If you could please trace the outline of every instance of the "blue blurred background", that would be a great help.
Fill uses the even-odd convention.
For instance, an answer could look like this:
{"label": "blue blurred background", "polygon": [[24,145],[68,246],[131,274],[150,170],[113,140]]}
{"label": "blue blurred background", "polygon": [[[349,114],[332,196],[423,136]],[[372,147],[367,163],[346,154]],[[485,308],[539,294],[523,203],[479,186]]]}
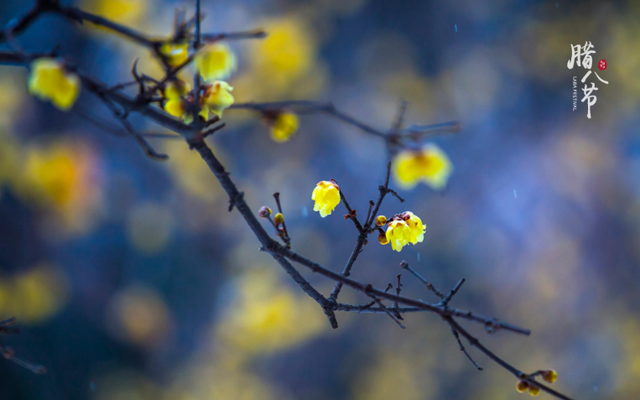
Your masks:
{"label": "blue blurred background", "polygon": [[[265,28],[271,35],[265,40],[229,42],[239,59],[237,72],[230,80],[237,102],[320,98],[382,130],[390,127],[401,99],[409,101],[407,124],[460,120],[463,132],[430,140],[446,150],[455,168],[447,190],[437,193],[425,186],[399,193],[408,200],[402,205],[391,197],[380,210],[387,215],[411,209],[428,225],[424,242],[397,253],[371,242],[354,267],[353,278],[382,287],[395,280],[403,259],[445,291],[464,276],[468,281],[452,304],[533,329],[531,338],[502,332],[486,336],[481,327],[469,326],[490,347],[526,372],[551,367],[560,373],[556,388],[578,399],[637,399],[640,393],[639,281],[640,234],[638,106],[640,102],[640,5],[635,1],[448,1],[317,0],[306,2],[265,0],[203,1],[203,32],[220,32]],[[0,78],[0,319],[16,316],[24,333],[2,339],[22,356],[47,366],[49,373],[39,377],[9,362],[0,362],[2,399],[196,400],[205,399],[481,399],[502,400],[520,398],[511,375],[472,350],[485,370],[478,373],[460,351],[450,331],[435,315],[408,315],[404,331],[383,315],[338,314],[340,329],[333,331],[319,307],[296,287],[264,252],[236,212],[227,213],[228,199],[199,157],[180,140],[154,139],[152,144],[172,157],[167,163],[150,160],[131,139],[116,137],[82,118],[88,114],[113,123],[101,103],[84,93],[72,112],[64,113],[27,95],[25,69],[2,66]],[[272,141],[266,124],[250,111],[230,110],[223,115],[228,127],[208,140],[254,207],[274,206],[271,194],[279,190],[294,250],[340,272],[358,234],[340,210],[324,220],[312,211],[311,191],[319,180],[336,179],[354,207],[363,215],[383,178],[386,153],[382,142],[325,116],[301,116],[299,133],[285,144]],[[89,25],[74,27],[59,17],[47,16],[18,38],[21,46],[33,51],[46,51],[61,43],[61,55],[110,84],[130,80],[131,63],[139,56],[141,71],[157,77],[162,70],[147,50]],[[83,0],[77,5],[159,36],[171,34],[175,8],[193,12],[192,2],[137,0]],[[567,69],[572,45],[590,41],[610,66],[604,71],[590,120],[583,102],[572,112],[572,76],[584,71]],[[31,7],[30,0],[0,2],[1,25]],[[404,275],[403,295],[434,301],[419,283]],[[333,283],[303,272],[326,294]],[[134,122],[141,130],[163,133],[161,128],[139,119]],[[344,290],[343,301],[367,302],[364,296]]]}

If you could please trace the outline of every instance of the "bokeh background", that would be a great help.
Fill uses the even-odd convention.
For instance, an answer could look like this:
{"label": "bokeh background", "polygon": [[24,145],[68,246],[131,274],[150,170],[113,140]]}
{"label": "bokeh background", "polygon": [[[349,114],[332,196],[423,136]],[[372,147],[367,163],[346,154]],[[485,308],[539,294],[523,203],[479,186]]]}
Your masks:
{"label": "bokeh background", "polygon": [[[424,186],[400,193],[408,200],[402,205],[390,197],[381,210],[387,215],[411,209],[427,223],[426,241],[398,252],[371,242],[354,267],[354,278],[383,287],[394,281],[403,259],[445,291],[463,277],[468,280],[453,304],[533,329],[531,338],[502,332],[487,336],[480,327],[469,327],[491,348],[525,371],[554,367],[560,375],[555,387],[578,399],[637,399],[640,395],[640,269],[640,140],[637,111],[640,101],[640,7],[636,1],[450,1],[318,0],[306,2],[265,0],[203,1],[204,31],[217,32],[264,28],[272,34],[263,41],[230,42],[239,59],[239,71],[230,79],[237,102],[311,98],[334,101],[340,109],[383,129],[390,126],[401,98],[409,101],[408,124],[460,120],[462,133],[432,139],[448,153],[456,169],[445,192],[435,192]],[[87,113],[110,121],[107,110],[85,93],[71,113],[63,113],[26,95],[26,69],[0,66],[0,318],[17,317],[24,333],[2,339],[22,356],[47,366],[49,373],[40,377],[9,362],[0,362],[0,397],[13,400],[280,399],[485,399],[517,399],[514,377],[472,350],[484,370],[478,373],[459,350],[448,328],[432,315],[410,315],[402,331],[385,315],[339,314],[340,330],[332,330],[321,310],[294,285],[259,245],[236,212],[227,213],[228,200],[203,162],[179,140],[153,140],[153,144],[172,158],[164,163],[149,160],[132,140],[111,135],[83,118]],[[324,116],[303,116],[299,133],[287,143],[274,143],[259,116],[246,111],[227,111],[227,128],[208,140],[254,206],[273,205],[272,193],[280,191],[295,250],[340,271],[356,240],[355,229],[337,213],[323,220],[313,211],[310,193],[318,180],[337,179],[353,206],[363,214],[384,174],[384,143]],[[87,25],[78,28],[49,15],[18,39],[28,50],[46,51],[61,43],[62,55],[111,84],[128,80],[133,59],[140,57],[142,72],[160,74],[157,62],[142,48]],[[139,0],[82,0],[80,6],[158,35],[170,35],[175,8],[194,12],[191,2]],[[572,112],[572,76],[584,71],[566,69],[571,45],[588,40],[608,63],[590,120],[582,103]],[[1,25],[30,7],[31,0],[0,2]],[[417,282],[404,275],[404,295],[433,300]],[[345,289],[342,299],[357,303],[367,299]],[[137,128],[163,133],[158,127],[136,119]],[[327,294],[332,282],[309,276]]]}

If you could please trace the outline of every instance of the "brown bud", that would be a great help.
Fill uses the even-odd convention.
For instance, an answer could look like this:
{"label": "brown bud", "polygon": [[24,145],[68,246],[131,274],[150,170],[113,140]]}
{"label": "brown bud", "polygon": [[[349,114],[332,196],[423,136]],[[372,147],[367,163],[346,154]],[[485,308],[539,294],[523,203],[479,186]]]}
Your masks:
{"label": "brown bud", "polygon": [[271,216],[272,212],[270,208],[266,206],[262,206],[259,210],[258,215],[262,218],[267,218],[270,214]]}
{"label": "brown bud", "polygon": [[546,382],[550,383],[554,383],[557,380],[558,376],[557,372],[554,370],[548,370],[543,373],[543,378]]}
{"label": "brown bud", "polygon": [[526,392],[529,386],[529,385],[526,381],[522,380],[520,380],[517,382],[516,389],[519,393],[523,393]]}
{"label": "brown bud", "polygon": [[378,236],[378,240],[380,244],[385,245],[389,243],[389,241],[387,237],[386,238],[386,234],[382,233]]}

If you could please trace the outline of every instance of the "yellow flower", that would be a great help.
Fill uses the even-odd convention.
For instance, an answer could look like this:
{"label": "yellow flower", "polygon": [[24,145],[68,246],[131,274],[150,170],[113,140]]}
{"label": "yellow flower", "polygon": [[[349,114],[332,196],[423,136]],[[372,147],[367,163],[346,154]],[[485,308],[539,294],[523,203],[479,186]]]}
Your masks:
{"label": "yellow flower", "polygon": [[61,110],[66,111],[72,107],[76,100],[80,92],[81,84],[80,78],[75,74],[66,72],[64,65],[60,62],[51,58],[39,58],[32,62],[30,75],[28,85],[29,92],[43,101],[50,100],[54,106]]}
{"label": "yellow flower", "polygon": [[[188,95],[191,88],[189,84],[183,81],[178,80],[176,81],[172,81],[167,84],[164,90],[164,95],[167,100],[164,105],[164,110],[171,115],[175,117],[180,118],[186,123],[189,124],[194,120],[190,110],[188,109],[189,103],[184,97]],[[206,121],[209,117],[209,110],[204,106],[200,111],[199,115]]]}
{"label": "yellow flower", "polygon": [[149,4],[147,0],[84,0],[82,3],[82,8],[88,11],[96,14],[100,16],[119,23],[132,26],[137,24],[143,16]]}
{"label": "yellow flower", "polygon": [[178,118],[182,118],[185,114],[185,108],[183,103],[183,99],[177,98],[178,99],[173,99],[166,102],[164,106],[164,110],[171,115]]}
{"label": "yellow flower", "polygon": [[414,235],[411,229],[408,225],[404,220],[398,219],[390,222],[386,231],[386,238],[390,243],[391,241],[392,249],[398,252],[400,252],[404,246],[408,244],[412,239]]}
{"label": "yellow flower", "polygon": [[227,82],[221,81],[216,81],[207,86],[202,97],[204,107],[221,118],[223,110],[231,106],[234,102],[234,97],[230,92],[234,89]]}
{"label": "yellow flower", "polygon": [[220,43],[216,43],[214,44],[210,44],[202,48],[195,56],[195,63],[196,69],[205,81],[225,79],[236,70],[236,59],[234,54],[227,45]]}
{"label": "yellow flower", "polygon": [[279,142],[285,142],[289,140],[296,132],[298,128],[298,119],[296,114],[288,112],[284,112],[278,114],[273,123],[271,130],[271,136],[274,141]]}
{"label": "yellow flower", "polygon": [[188,43],[178,43],[164,42],[160,47],[160,53],[164,56],[165,60],[169,66],[174,67],[179,66],[187,61],[188,57]]}
{"label": "yellow flower", "polygon": [[[171,99],[165,102],[164,109],[167,113],[175,117],[180,118],[187,124],[193,123],[193,116],[191,112],[187,107],[189,103],[185,99],[179,98]],[[200,110],[199,114],[205,121],[209,119],[209,110],[205,107]]]}
{"label": "yellow flower", "polygon": [[335,208],[340,202],[340,194],[338,185],[329,181],[320,181],[312,193],[312,200],[315,200],[314,211],[319,212],[322,218],[323,218],[331,214]]}
{"label": "yellow flower", "polygon": [[404,214],[404,217],[407,224],[411,229],[412,235],[411,243],[415,245],[415,244],[424,240],[424,233],[426,229],[420,218],[411,212],[407,210]]}
{"label": "yellow flower", "polygon": [[190,85],[186,82],[179,80],[175,80],[177,81],[172,81],[168,82],[165,88],[164,93],[165,98],[169,100],[179,99],[187,95],[190,90]]}
{"label": "yellow flower", "polygon": [[392,244],[393,250],[400,252],[404,246],[410,243],[414,245],[424,240],[424,232],[426,228],[419,217],[409,211],[399,214],[393,216],[390,221],[386,233],[386,237]]}
{"label": "yellow flower", "polygon": [[420,181],[437,190],[444,188],[452,171],[452,165],[448,157],[440,148],[435,145],[431,144],[418,151],[409,150],[400,152],[394,159],[394,171],[395,177],[400,186],[407,188],[412,188]]}

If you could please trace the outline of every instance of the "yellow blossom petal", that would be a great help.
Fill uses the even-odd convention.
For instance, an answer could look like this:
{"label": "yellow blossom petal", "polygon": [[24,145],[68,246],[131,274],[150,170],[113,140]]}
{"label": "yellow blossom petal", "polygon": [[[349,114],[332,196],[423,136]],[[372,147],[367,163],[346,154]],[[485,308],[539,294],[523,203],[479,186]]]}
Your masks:
{"label": "yellow blossom petal", "polygon": [[164,106],[164,110],[171,115],[178,118],[182,118],[185,114],[185,110],[183,100],[179,98],[175,99],[172,99],[166,102]]}
{"label": "yellow blossom petal", "polygon": [[403,213],[409,217],[406,221],[407,225],[411,228],[412,236],[410,242],[415,245],[415,244],[424,240],[424,233],[426,229],[422,222],[422,220],[410,211]]}
{"label": "yellow blossom petal", "polygon": [[169,100],[179,99],[185,96],[190,90],[190,85],[186,82],[179,80],[175,80],[177,81],[172,81],[168,82],[165,88],[164,93],[165,98]]}
{"label": "yellow blossom petal", "polygon": [[236,69],[236,59],[234,54],[227,45],[220,43],[216,43],[214,44],[210,44],[202,48],[195,56],[195,62],[196,70],[201,74],[202,78],[206,81],[225,79]]}
{"label": "yellow blossom petal", "polygon": [[227,82],[221,81],[215,81],[207,87],[202,97],[204,105],[211,112],[221,117],[223,110],[231,106],[234,102],[234,97],[230,92],[234,89]]}
{"label": "yellow blossom petal", "polygon": [[166,61],[168,65],[172,67],[176,67],[186,62],[188,58],[188,43],[178,43],[164,42],[160,47],[160,53],[164,56]]}
{"label": "yellow blossom petal", "polygon": [[279,142],[285,142],[289,140],[296,132],[298,128],[298,119],[296,114],[288,112],[283,112],[278,115],[273,123],[271,130],[271,136],[274,141]]}
{"label": "yellow blossom petal", "polygon": [[73,106],[80,92],[81,84],[80,78],[75,73],[68,73],[62,63],[52,58],[39,58],[32,62],[31,69],[28,85],[29,92],[33,95],[44,101],[49,101],[60,110],[67,111]]}
{"label": "yellow blossom petal", "polygon": [[394,175],[399,185],[405,188],[411,188],[421,181],[434,189],[438,190],[445,187],[453,168],[449,159],[445,153],[436,145],[431,144],[418,151],[408,150],[400,152],[394,159]]}
{"label": "yellow blossom petal", "polygon": [[340,194],[338,185],[329,181],[322,181],[317,184],[315,189],[313,190],[311,199],[315,201],[314,210],[320,213],[321,217],[323,218],[331,214],[335,208],[340,202]]}
{"label": "yellow blossom petal", "polygon": [[391,244],[394,251],[400,252],[404,246],[408,244],[412,240],[413,236],[413,232],[409,226],[405,221],[401,220],[394,220],[390,222],[386,231],[386,237]]}

